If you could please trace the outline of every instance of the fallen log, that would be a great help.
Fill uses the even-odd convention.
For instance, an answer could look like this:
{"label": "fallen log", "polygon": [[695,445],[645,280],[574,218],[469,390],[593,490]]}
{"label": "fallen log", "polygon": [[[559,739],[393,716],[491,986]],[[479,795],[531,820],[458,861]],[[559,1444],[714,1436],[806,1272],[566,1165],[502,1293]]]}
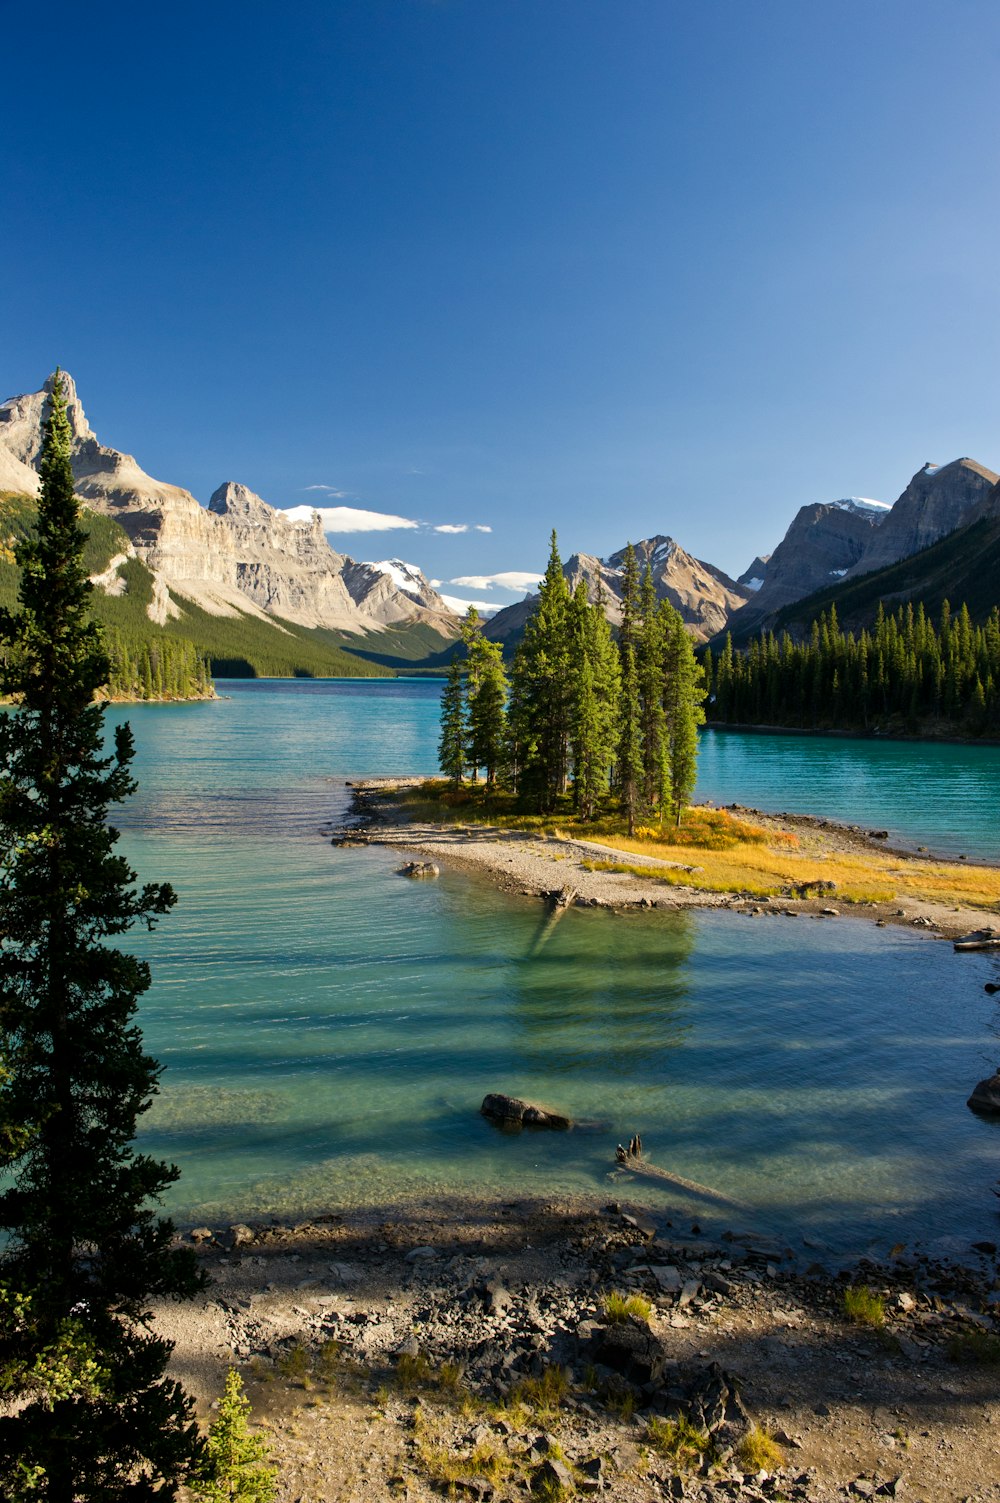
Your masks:
{"label": "fallen log", "polygon": [[616,1166],[617,1170],[640,1175],[662,1182],[668,1183],[689,1193],[727,1207],[743,1211],[751,1209],[746,1203],[675,1173],[669,1172],[651,1164],[643,1157],[630,1154],[623,1159],[617,1159]]}

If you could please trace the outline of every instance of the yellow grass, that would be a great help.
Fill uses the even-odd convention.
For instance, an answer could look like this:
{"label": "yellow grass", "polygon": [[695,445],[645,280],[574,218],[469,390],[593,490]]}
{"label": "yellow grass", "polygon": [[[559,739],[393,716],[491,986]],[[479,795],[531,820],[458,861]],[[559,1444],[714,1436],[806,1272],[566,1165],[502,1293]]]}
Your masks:
{"label": "yellow grass", "polygon": [[742,842],[727,850],[698,850],[696,856],[691,846],[613,835],[601,837],[601,843],[623,852],[696,866],[694,873],[646,866],[641,873],[675,885],[688,885],[710,891],[747,891],[757,895],[777,895],[783,888],[822,881],[837,883],[831,900],[847,902],[884,902],[908,899],[988,909],[1000,905],[1000,868],[900,859],[878,851],[850,853],[833,851],[821,858],[794,849]]}
{"label": "yellow grass", "polygon": [[[481,790],[468,785],[457,791],[440,781],[431,781],[399,798],[413,818],[488,825],[567,840],[590,840],[611,848],[607,859],[596,856],[583,862],[586,869],[624,871],[669,885],[690,887],[709,892],[775,897],[807,883],[832,882],[831,903],[929,902],[985,910],[1000,908],[1000,868],[894,857],[879,850],[839,852],[817,831],[808,833],[811,850],[803,850],[796,835],[750,823],[723,809],[689,808],[679,829],[650,823],[639,828],[631,838],[625,833],[623,818],[614,811],[584,824],[568,807],[546,817],[517,812],[511,795],[499,794],[487,811]],[[619,861],[611,852],[644,859]],[[650,858],[675,864],[665,867],[654,865]]]}

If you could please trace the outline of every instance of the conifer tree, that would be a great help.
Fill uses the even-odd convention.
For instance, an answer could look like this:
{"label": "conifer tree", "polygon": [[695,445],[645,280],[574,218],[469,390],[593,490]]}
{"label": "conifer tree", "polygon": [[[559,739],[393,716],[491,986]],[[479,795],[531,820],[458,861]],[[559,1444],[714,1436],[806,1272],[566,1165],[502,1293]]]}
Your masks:
{"label": "conifer tree", "polygon": [[548,565],[540,587],[538,605],[526,624],[524,637],[514,658],[510,712],[512,739],[517,749],[518,787],[543,814],[551,811],[558,796],[565,791],[568,769],[572,700],[570,649],[569,593],[559,556],[556,532],[552,532]]}
{"label": "conifer tree", "polygon": [[619,637],[621,661],[621,689],[616,780],[622,810],[626,815],[629,835],[634,834],[636,819],[640,807],[642,778],[641,705],[636,646],[639,604],[639,578],[637,561],[633,546],[630,542],[626,548],[622,579],[622,616]]}
{"label": "conifer tree", "polygon": [[138,923],[151,927],[175,900],[168,885],[135,886],[135,874],[115,849],[117,834],[107,823],[108,809],[131,793],[132,737],[127,725],[116,730],[110,753],[103,746],[103,704],[94,699],[108,680],[109,666],[97,629],[87,620],[88,592],[70,461],[70,436],[61,377],[55,373],[45,422],[36,535],[18,545],[20,612],[0,611],[0,689],[18,708],[0,717],[0,1096],[0,1386],[16,1403],[0,1419],[0,1494],[7,1500],[84,1503],[170,1498],[201,1452],[188,1398],[164,1373],[171,1346],[152,1332],[147,1311],[151,1298],[191,1296],[201,1284],[190,1253],[170,1249],[172,1226],[149,1207],[177,1177],[177,1170],[133,1150],[136,1123],[157,1089],[159,1066],[144,1052],[134,1017],[138,998],[150,984],[147,965],[106,942]]}
{"label": "conifer tree", "polygon": [[664,601],[661,607],[664,618],[667,646],[666,669],[666,711],[669,745],[670,795],[676,826],[680,825],[683,812],[694,790],[696,780],[698,743],[697,729],[705,720],[703,704],[705,696],[703,672],[695,657],[692,641],[679,614]]}
{"label": "conifer tree", "polygon": [[644,808],[651,812],[659,808],[661,820],[667,793],[669,766],[666,714],[664,706],[664,664],[667,642],[663,617],[657,602],[651,567],[647,564],[641,588],[636,652],[640,703],[640,736],[642,767],[641,797]]}
{"label": "conifer tree", "polygon": [[466,763],[467,730],[462,663],[456,658],[451,663],[441,701],[441,715],[438,754],[439,769],[457,786],[461,784]]}
{"label": "conifer tree", "polygon": [[[504,760],[507,738],[507,716],[506,709],[508,688],[500,644],[491,642],[484,637],[476,615],[473,629],[466,638],[468,646],[467,716],[469,757],[474,768],[484,767],[487,795],[493,791]],[[474,608],[470,608],[470,618],[474,615]]]}
{"label": "conifer tree", "polygon": [[572,748],[576,808],[584,820],[593,819],[600,797],[607,792],[617,741],[617,719],[621,677],[619,658],[604,611],[603,592],[599,587],[597,603],[590,605],[585,584],[581,579],[573,598],[571,614],[572,632],[571,668],[573,685]]}
{"label": "conifer tree", "polygon": [[248,1424],[250,1408],[239,1373],[231,1367],[227,1373],[224,1393],[219,1405],[219,1411],[208,1432],[206,1477],[194,1487],[195,1496],[205,1503],[273,1503],[277,1490],[275,1470],[269,1461],[269,1449],[264,1439],[251,1433]]}

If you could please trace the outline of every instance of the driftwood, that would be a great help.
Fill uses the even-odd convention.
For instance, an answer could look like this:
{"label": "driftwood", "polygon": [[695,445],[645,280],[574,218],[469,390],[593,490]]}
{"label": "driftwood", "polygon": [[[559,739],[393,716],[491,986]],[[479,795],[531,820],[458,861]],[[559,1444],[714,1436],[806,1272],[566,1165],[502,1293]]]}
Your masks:
{"label": "driftwood", "polygon": [[675,1173],[669,1172],[651,1164],[643,1157],[641,1137],[634,1135],[626,1150],[620,1143],[616,1149],[616,1163],[620,1169],[675,1186],[697,1196],[734,1209],[744,1211],[750,1209],[745,1203]]}
{"label": "driftwood", "polygon": [[956,939],[953,943],[955,951],[973,951],[996,950],[1000,949],[1000,937],[993,928],[983,928]]}

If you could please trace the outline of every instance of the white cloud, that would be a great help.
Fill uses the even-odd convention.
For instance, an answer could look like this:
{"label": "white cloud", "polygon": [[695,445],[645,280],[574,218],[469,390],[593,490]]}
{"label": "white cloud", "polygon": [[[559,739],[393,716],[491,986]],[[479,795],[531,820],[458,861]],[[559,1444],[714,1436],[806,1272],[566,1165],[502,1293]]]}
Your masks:
{"label": "white cloud", "polygon": [[433,527],[434,532],[442,534],[462,534],[468,531],[468,524],[440,524]]}
{"label": "white cloud", "polygon": [[401,529],[413,530],[419,528],[419,522],[399,516],[344,506],[334,507],[314,507],[304,505],[283,510],[283,515],[290,521],[310,521],[314,512],[319,513],[325,533],[343,533],[378,532]]}
{"label": "white cloud", "polygon": [[478,590],[486,590],[496,587],[509,590],[531,590],[536,587],[543,576],[544,571],[507,571],[489,575],[455,577],[449,581],[453,585]]}
{"label": "white cloud", "polygon": [[350,494],[341,489],[324,484],[312,484],[301,488],[305,491],[322,491],[328,495],[335,498],[345,498]]}
{"label": "white cloud", "polygon": [[489,525],[481,524],[474,524],[474,530],[481,533],[492,533],[493,528]]}
{"label": "white cloud", "polygon": [[478,600],[466,600],[446,594],[442,594],[441,598],[447,606],[458,614],[464,615],[470,606],[474,606],[481,615],[488,616],[496,613],[501,607],[495,602],[491,603]]}

